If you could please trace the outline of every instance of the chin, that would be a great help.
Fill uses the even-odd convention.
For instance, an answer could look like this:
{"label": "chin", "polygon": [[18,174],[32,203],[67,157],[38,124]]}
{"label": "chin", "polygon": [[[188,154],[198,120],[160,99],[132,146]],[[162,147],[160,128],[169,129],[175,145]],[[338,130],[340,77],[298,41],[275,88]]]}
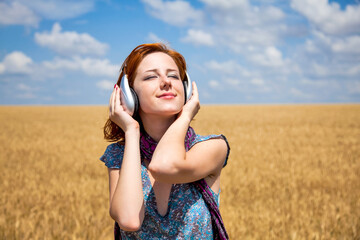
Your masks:
{"label": "chin", "polygon": [[178,107],[176,108],[168,108],[160,109],[156,112],[160,115],[165,115],[167,116],[176,115],[181,112],[182,108],[183,107],[179,108]]}
{"label": "chin", "polygon": [[160,104],[154,106],[156,106],[157,107],[146,108],[142,108],[141,111],[145,114],[153,114],[161,116],[174,116],[180,113],[183,107],[183,105],[171,104],[165,104],[161,106],[159,106]]}
{"label": "chin", "polygon": [[159,107],[162,111],[167,112],[172,112],[176,114],[180,112],[182,109],[184,105],[185,104],[179,103],[181,102],[177,102],[175,103],[159,104]]}

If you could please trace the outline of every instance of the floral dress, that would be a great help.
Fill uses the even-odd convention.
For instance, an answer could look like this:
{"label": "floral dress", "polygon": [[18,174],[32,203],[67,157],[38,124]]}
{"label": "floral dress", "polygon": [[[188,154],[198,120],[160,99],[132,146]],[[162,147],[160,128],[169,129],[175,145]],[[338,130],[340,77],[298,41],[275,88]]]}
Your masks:
{"label": "floral dress", "polygon": [[[147,168],[142,160],[141,167],[141,172],[145,210],[145,216],[141,227],[138,231],[128,232],[120,229],[121,239],[213,239],[213,236],[210,213],[201,195],[195,187],[191,183],[179,184],[173,184],[171,190],[168,203],[167,213],[163,216],[158,213],[155,195],[151,184]],[[117,169],[121,168],[122,160],[124,152],[124,145],[117,143],[113,143],[108,146],[100,160],[104,162],[107,167]],[[216,138],[221,138],[227,140],[221,135],[212,135],[204,136],[196,135],[195,140],[192,142],[190,147],[194,146],[196,143]],[[219,206],[219,195],[212,191],[212,193]],[[224,165],[225,166],[227,162],[227,157]]]}

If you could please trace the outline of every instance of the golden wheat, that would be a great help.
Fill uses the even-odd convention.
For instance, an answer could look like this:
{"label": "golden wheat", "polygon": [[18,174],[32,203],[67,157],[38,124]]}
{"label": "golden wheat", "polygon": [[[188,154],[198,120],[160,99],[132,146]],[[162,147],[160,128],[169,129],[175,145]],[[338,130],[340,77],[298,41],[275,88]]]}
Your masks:
{"label": "golden wheat", "polygon": [[[231,146],[231,152],[228,166],[224,168],[221,179],[221,211],[231,239],[360,239],[360,105],[297,105],[285,106],[203,106],[192,125],[199,134],[222,133],[227,136]],[[107,145],[102,136],[102,128],[107,116],[107,106],[87,107],[4,107],[0,108],[0,167],[1,194],[0,211],[0,239],[112,239],[112,229],[113,223],[108,213],[108,188],[107,171],[104,165],[98,160]]]}

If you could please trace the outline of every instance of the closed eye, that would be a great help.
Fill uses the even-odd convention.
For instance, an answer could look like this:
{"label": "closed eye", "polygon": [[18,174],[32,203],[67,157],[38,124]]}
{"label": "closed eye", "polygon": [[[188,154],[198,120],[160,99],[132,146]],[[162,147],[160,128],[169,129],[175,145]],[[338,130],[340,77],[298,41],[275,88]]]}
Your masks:
{"label": "closed eye", "polygon": [[148,80],[158,77],[154,75],[150,75],[152,76],[148,76],[144,78],[144,80]]}
{"label": "closed eye", "polygon": [[175,78],[173,79],[178,79],[180,78],[176,75],[170,75],[167,77]]}

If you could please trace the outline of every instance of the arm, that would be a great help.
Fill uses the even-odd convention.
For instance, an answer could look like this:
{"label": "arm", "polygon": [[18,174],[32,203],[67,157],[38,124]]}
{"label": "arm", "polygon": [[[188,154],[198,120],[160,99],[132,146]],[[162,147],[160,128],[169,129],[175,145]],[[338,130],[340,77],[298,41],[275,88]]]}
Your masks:
{"label": "arm", "polygon": [[120,104],[119,91],[120,91],[117,86],[113,92],[110,102],[110,119],[124,130],[126,142],[124,152],[121,170],[113,169],[109,169],[109,180],[110,202],[110,215],[119,225],[124,231],[135,231],[140,228],[144,218],[144,202],[142,188],[140,151],[139,142],[140,135],[139,124],[129,115],[124,111]]}
{"label": "arm", "polygon": [[211,175],[219,176],[226,157],[227,151],[227,145],[225,141],[221,139],[208,140],[197,144],[187,152],[185,151],[184,142],[185,136],[191,121],[200,108],[197,89],[195,83],[193,83],[193,96],[185,105],[180,115],[174,123],[168,129],[159,142],[149,165],[149,169],[155,179],[162,182],[175,183],[181,183],[192,182]]}

